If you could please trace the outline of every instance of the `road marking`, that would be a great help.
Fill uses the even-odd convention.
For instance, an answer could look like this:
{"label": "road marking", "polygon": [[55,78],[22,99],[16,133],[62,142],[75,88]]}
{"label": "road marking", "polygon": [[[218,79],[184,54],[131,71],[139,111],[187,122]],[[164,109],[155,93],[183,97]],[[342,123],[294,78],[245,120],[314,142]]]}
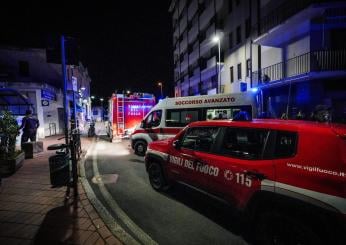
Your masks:
{"label": "road marking", "polygon": [[[88,150],[85,156],[83,161],[80,165],[80,169],[81,181],[86,191],[86,193],[90,201],[98,212],[102,219],[108,227],[113,234],[115,236],[121,241],[125,244],[138,245],[139,243],[129,234],[120,226],[108,211],[98,199],[95,194],[86,178],[86,176],[84,164],[85,160],[89,157],[90,153],[90,150]],[[92,148],[93,146],[89,147]]]}
{"label": "road marking", "polygon": [[[98,184],[100,191],[107,203],[121,220],[131,231],[137,238],[141,243],[146,244],[151,244],[156,245],[157,243],[147,234],[128,217],[126,213],[122,210],[118,204],[112,197],[105,186],[101,178],[100,182]],[[92,157],[94,175],[95,177],[100,176],[100,175],[97,164],[97,151],[94,146]]]}

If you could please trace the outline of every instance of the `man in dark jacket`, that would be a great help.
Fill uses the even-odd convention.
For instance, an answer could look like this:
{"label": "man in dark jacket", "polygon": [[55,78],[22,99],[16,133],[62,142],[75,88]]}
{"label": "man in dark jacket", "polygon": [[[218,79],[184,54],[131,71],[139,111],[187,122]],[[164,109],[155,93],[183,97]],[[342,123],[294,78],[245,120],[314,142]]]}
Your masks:
{"label": "man in dark jacket", "polygon": [[21,144],[28,142],[29,138],[31,142],[32,142],[36,141],[36,137],[37,129],[38,128],[40,124],[38,119],[32,117],[32,113],[31,110],[27,110],[26,113],[25,117],[23,117],[22,122],[20,129],[23,129],[23,133],[21,139]]}

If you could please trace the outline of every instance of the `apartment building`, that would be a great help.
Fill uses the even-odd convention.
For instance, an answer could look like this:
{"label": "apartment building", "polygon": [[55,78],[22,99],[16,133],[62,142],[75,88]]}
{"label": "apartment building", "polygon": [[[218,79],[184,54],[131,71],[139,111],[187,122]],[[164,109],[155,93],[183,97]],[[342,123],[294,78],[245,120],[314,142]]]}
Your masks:
{"label": "apartment building", "polygon": [[[244,92],[251,90],[258,92],[259,106],[260,112],[266,112],[275,117],[279,117],[283,112],[292,118],[301,110],[307,115],[318,105],[322,104],[332,108],[337,111],[338,117],[345,116],[346,106],[346,86],[344,81],[346,73],[346,1],[308,0],[172,0],[169,10],[172,15],[173,31],[175,96],[183,96],[204,94]],[[215,36],[220,37],[220,50],[217,43],[212,41]]]}

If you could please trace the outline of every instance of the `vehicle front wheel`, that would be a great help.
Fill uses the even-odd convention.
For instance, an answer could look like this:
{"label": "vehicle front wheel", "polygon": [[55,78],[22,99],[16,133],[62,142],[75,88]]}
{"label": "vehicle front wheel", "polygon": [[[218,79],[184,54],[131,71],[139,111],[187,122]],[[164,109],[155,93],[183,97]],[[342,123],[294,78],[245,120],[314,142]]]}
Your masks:
{"label": "vehicle front wheel", "polygon": [[135,144],[134,148],[135,152],[136,155],[143,156],[145,155],[147,149],[147,145],[146,142],[142,141],[137,141]]}
{"label": "vehicle front wheel", "polygon": [[151,162],[148,166],[148,171],[149,179],[151,186],[157,191],[161,191],[169,189],[165,178],[163,174],[163,171],[159,163],[155,162]]}
{"label": "vehicle front wheel", "polygon": [[256,239],[258,244],[274,245],[279,244],[288,245],[299,244],[304,245],[321,244],[321,240],[315,232],[308,226],[298,219],[281,214],[275,211],[267,212],[259,215],[256,228]]}

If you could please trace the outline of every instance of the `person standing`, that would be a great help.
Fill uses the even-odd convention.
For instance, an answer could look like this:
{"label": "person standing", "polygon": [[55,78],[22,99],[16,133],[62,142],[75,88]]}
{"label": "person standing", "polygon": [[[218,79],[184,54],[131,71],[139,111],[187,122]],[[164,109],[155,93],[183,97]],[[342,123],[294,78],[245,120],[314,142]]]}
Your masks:
{"label": "person standing", "polygon": [[32,112],[31,110],[27,110],[25,115],[22,120],[22,125],[21,123],[20,129],[23,129],[23,133],[21,139],[21,146],[24,143],[28,142],[29,138],[31,142],[32,142],[36,141],[36,137],[37,129],[39,126],[39,120],[36,118],[32,117]]}

